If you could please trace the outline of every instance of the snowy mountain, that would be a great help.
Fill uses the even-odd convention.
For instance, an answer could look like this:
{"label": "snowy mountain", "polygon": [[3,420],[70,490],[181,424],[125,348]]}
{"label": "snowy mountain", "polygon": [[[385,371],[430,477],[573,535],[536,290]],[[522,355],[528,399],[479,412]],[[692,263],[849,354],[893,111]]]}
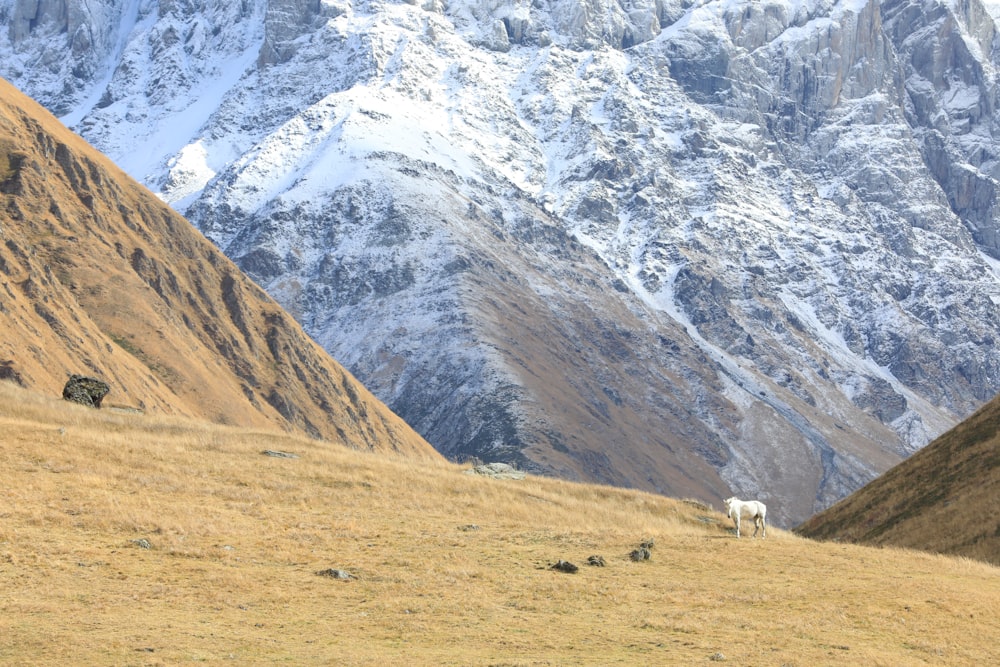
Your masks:
{"label": "snowy mountain", "polygon": [[930,440],[1000,390],[1000,296],[997,179],[1000,175],[997,7],[980,1],[589,0],[384,2],[377,0],[170,0],[0,0],[0,71],[191,220],[302,323],[309,333],[430,442],[448,457],[511,461],[535,471],[713,500],[733,494],[761,496],[779,523],[794,524],[857,488]]}

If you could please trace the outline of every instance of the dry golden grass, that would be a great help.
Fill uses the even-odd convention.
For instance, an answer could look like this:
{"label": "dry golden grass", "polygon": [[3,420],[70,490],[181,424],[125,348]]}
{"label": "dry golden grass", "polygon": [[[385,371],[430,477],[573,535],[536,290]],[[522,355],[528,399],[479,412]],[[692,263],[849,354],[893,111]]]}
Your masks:
{"label": "dry golden grass", "polygon": [[[604,665],[729,663],[743,665],[985,665],[1000,662],[1000,570],[978,562],[906,551],[814,542],[774,529],[767,540],[734,539],[720,514],[689,503],[633,491],[535,478],[501,481],[468,476],[457,466],[361,452],[279,434],[91,410],[44,398],[0,383],[0,663],[14,665],[338,664],[343,665]],[[655,538],[652,560],[635,563],[627,555],[644,538]],[[343,582],[316,573],[329,568],[345,569],[357,578]],[[575,575],[549,569],[560,558],[581,566]],[[296,460],[263,456],[263,449],[295,452]],[[604,555],[606,568],[586,566],[590,554]]]}
{"label": "dry golden grass", "polygon": [[797,533],[813,538],[882,546],[898,546],[978,559],[1000,567],[1000,517],[992,510],[1000,494],[1000,396],[983,406],[974,414],[901,463],[833,506],[811,518],[795,529]]}

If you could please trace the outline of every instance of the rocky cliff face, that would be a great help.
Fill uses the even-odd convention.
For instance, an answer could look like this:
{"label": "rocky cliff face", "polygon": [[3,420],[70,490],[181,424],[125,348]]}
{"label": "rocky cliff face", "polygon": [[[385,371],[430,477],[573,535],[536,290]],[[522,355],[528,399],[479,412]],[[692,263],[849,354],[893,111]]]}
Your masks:
{"label": "rocky cliff face", "polygon": [[[74,57],[72,40],[45,41],[66,22],[26,1],[0,3],[0,18],[8,24],[2,71],[179,209],[288,309],[320,343],[447,456],[508,460],[537,471],[715,500],[735,492],[770,500],[778,522],[793,523],[851,491],[967,414],[1000,389],[996,213],[996,25],[987,3],[804,0],[777,2],[557,0],[542,3],[249,0],[242,3],[87,3],[87,11],[119,17],[108,37]],[[41,75],[28,74],[45,48],[61,54]],[[103,66],[80,72],[69,64],[89,58]]]}

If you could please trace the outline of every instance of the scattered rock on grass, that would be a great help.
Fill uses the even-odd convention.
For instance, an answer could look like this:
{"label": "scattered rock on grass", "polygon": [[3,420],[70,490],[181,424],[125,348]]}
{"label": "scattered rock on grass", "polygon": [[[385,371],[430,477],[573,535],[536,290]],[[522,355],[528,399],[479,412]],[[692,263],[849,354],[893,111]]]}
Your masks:
{"label": "scattered rock on grass", "polygon": [[299,458],[298,455],[293,453],[275,450],[266,450],[262,451],[262,455],[273,457],[295,459]]}
{"label": "scattered rock on grass", "polygon": [[504,463],[487,463],[489,464],[478,465],[466,471],[466,474],[470,474],[491,477],[497,479],[524,479],[527,473],[520,471],[508,464]]}
{"label": "scattered rock on grass", "polygon": [[321,570],[316,572],[317,575],[331,578],[339,580],[348,580],[355,579],[355,576],[344,570],[332,568]]}
{"label": "scattered rock on grass", "polygon": [[654,538],[649,538],[649,539],[642,541],[637,549],[633,550],[629,555],[630,559],[637,562],[651,559],[651,551],[655,543]]}
{"label": "scattered rock on grass", "polygon": [[152,546],[149,540],[145,538],[141,538],[137,539],[130,540],[131,542],[140,548],[150,550]]}
{"label": "scattered rock on grass", "polygon": [[703,511],[712,511],[713,509],[711,505],[702,501],[695,499],[688,498],[680,500],[681,502],[695,508],[699,509]]}
{"label": "scattered rock on grass", "polygon": [[551,570],[552,569],[568,573],[576,573],[579,568],[574,564],[570,562],[559,559],[556,563],[551,566]]}
{"label": "scattered rock on grass", "polygon": [[589,565],[594,566],[604,567],[606,564],[605,559],[602,557],[604,556],[596,555],[589,556],[587,561]]}
{"label": "scattered rock on grass", "polygon": [[651,559],[651,553],[649,549],[644,547],[639,547],[631,552],[629,556],[631,560],[637,562]]}

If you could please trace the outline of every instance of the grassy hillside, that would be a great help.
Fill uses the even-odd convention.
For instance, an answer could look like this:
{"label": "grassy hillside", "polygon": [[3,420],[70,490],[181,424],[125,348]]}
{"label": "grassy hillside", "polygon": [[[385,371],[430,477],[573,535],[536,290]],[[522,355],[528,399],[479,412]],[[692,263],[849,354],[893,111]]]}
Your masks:
{"label": "grassy hillside", "polygon": [[[909,551],[815,542],[773,529],[767,540],[735,539],[721,515],[705,507],[639,492],[535,478],[512,482],[474,477],[453,465],[325,446],[313,440],[166,418],[89,410],[0,383],[0,663],[14,665],[65,664],[611,665],[664,664],[815,665],[985,665],[999,662],[1000,571],[983,563]],[[627,554],[646,538],[655,539],[651,560],[633,563]],[[581,566],[574,575],[549,568],[561,558]],[[317,572],[342,569],[354,577],[341,581]],[[586,566],[589,555],[603,555],[606,567]],[[264,450],[288,451],[299,458],[266,457]]]}
{"label": "grassy hillside", "polygon": [[875,545],[889,545],[922,549],[939,553],[967,556],[1000,565],[1000,515],[994,510],[1000,495],[1000,397],[984,406],[973,415],[914,455],[827,510],[815,516],[796,529],[801,534],[818,539],[835,540]]}
{"label": "grassy hillside", "polygon": [[437,457],[431,446],[385,406],[303,332],[299,325],[184,219],[71,132],[46,111],[0,79],[0,378],[58,396],[70,374],[97,375],[113,387],[106,401],[157,412],[224,423],[283,429],[353,447],[391,449],[426,457]]}

